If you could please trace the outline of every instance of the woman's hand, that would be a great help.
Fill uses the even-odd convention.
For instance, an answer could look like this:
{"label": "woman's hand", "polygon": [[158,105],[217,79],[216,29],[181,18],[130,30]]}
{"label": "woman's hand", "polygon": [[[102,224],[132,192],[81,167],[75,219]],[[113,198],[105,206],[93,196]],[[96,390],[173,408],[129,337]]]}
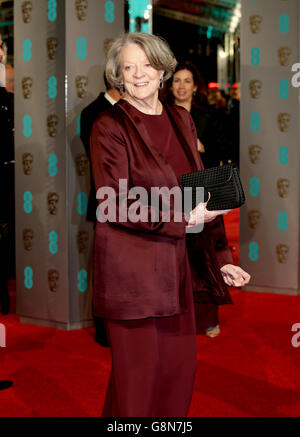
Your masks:
{"label": "woman's hand", "polygon": [[195,226],[200,224],[207,223],[212,221],[218,216],[223,214],[227,214],[230,210],[222,210],[210,211],[206,209],[207,204],[210,199],[211,196],[209,192],[209,197],[207,201],[208,202],[200,203],[190,212],[190,215],[187,228],[188,227]]}
{"label": "woman's hand", "polygon": [[220,269],[225,283],[229,286],[241,287],[249,283],[251,276],[240,267],[230,264],[226,264],[228,265],[225,265]]}
{"label": "woman's hand", "polygon": [[205,152],[205,148],[203,144],[199,139],[198,137],[197,140],[197,148],[199,152],[203,153]]}

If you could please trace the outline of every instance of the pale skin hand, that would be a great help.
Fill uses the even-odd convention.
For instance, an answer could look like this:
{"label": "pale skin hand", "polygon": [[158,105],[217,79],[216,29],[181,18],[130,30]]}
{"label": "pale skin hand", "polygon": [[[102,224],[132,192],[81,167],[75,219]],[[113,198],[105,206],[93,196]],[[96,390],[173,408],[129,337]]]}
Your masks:
{"label": "pale skin hand", "polygon": [[220,215],[227,214],[227,213],[232,210],[220,210],[210,211],[206,209],[207,204],[210,198],[210,192],[207,202],[201,203],[199,203],[190,213],[190,215],[187,228],[188,227],[189,227],[198,225],[202,223],[207,223],[213,221],[216,217]]}
{"label": "pale skin hand", "polygon": [[226,264],[228,265],[225,265],[220,269],[223,277],[224,282],[229,286],[240,287],[241,287],[249,283],[251,276],[240,267],[230,264]]}
{"label": "pale skin hand", "polygon": [[[230,264],[226,264],[220,269],[223,277],[224,282],[229,286],[241,287],[249,283],[251,276],[245,271],[241,267]],[[187,228],[193,226],[203,223],[207,223],[215,219],[219,215],[226,214],[231,210],[226,210],[208,211],[206,208],[208,202],[210,198],[210,192],[207,202],[198,204],[195,209],[191,211],[189,220]]]}
{"label": "pale skin hand", "polygon": [[199,139],[198,137],[197,140],[197,148],[199,152],[203,153],[205,152],[205,148],[203,144]]}

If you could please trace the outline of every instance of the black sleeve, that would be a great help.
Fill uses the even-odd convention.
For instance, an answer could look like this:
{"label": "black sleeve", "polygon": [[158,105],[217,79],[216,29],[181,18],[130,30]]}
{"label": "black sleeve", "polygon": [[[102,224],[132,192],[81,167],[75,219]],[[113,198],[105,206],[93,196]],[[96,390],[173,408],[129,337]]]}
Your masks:
{"label": "black sleeve", "polygon": [[88,111],[84,109],[81,114],[80,121],[80,137],[82,141],[87,155],[89,160],[90,160],[90,136],[92,128],[93,122],[91,124],[91,119],[88,115]]}

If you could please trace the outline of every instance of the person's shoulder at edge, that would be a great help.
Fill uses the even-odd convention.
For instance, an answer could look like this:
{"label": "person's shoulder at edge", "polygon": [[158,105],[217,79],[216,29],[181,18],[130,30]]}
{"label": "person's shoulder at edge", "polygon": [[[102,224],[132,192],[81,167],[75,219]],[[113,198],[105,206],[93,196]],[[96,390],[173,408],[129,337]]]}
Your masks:
{"label": "person's shoulder at edge", "polygon": [[104,92],[101,92],[96,99],[95,99],[88,105],[82,110],[81,115],[87,115],[89,114],[91,110],[97,109],[99,105],[99,100],[100,102],[103,98],[104,100]]}
{"label": "person's shoulder at edge", "polygon": [[117,107],[117,103],[116,105],[112,105],[105,110],[100,112],[95,121],[95,124],[100,124],[100,123],[105,125],[108,123],[119,124],[118,121],[120,117],[119,116],[119,111]]}

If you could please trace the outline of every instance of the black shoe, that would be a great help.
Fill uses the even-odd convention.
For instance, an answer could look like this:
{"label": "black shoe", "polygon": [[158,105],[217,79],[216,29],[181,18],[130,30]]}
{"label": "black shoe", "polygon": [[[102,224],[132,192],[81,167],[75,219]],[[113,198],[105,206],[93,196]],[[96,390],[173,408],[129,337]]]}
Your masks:
{"label": "black shoe", "polygon": [[95,342],[99,343],[101,346],[105,347],[109,347],[108,339],[104,337],[95,336]]}
{"label": "black shoe", "polygon": [[1,310],[1,311],[3,315],[7,315],[9,312],[9,304],[3,304]]}
{"label": "black shoe", "polygon": [[12,386],[13,384],[13,382],[9,380],[0,380],[0,390],[3,390],[8,388]]}
{"label": "black shoe", "polygon": [[6,282],[5,281],[3,285],[1,280],[0,297],[0,303],[1,311],[3,315],[7,315],[9,313],[10,305],[10,297],[7,286]]}
{"label": "black shoe", "polygon": [[95,317],[94,316],[95,328],[95,341],[104,347],[109,347],[108,337],[106,332],[105,323],[103,318]]}
{"label": "black shoe", "polygon": [[10,305],[10,301],[9,299],[5,299],[5,303],[4,301],[1,305],[0,303],[1,309],[1,311],[3,315],[7,315],[9,313]]}

